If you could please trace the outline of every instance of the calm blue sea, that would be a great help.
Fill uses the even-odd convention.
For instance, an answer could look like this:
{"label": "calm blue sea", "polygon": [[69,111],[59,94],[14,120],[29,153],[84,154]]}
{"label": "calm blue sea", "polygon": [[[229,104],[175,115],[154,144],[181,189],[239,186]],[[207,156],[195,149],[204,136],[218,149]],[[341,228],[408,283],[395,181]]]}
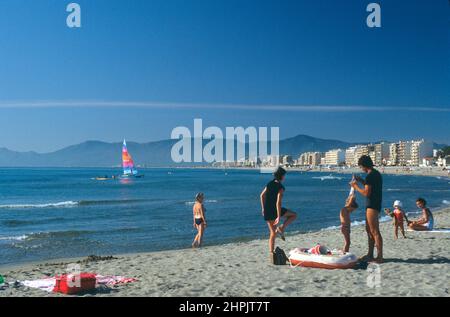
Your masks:
{"label": "calm blue sea", "polygon": [[[142,170],[146,178],[126,181],[120,180],[96,181],[91,178],[98,175],[117,174],[121,171],[110,169],[0,169],[0,265],[11,264],[60,258],[84,256],[92,254],[102,255],[183,248],[190,247],[194,233],[192,226],[192,208],[193,198],[198,191],[205,191],[208,225],[204,241],[209,245],[260,238],[267,236],[267,229],[260,213],[259,193],[270,179],[270,175],[248,170],[180,169],[152,169]],[[349,175],[336,174],[327,179],[319,179],[329,174],[289,172],[286,181],[285,206],[299,212],[299,220],[291,227],[291,231],[306,232],[329,228],[339,224],[338,214],[348,193]],[[408,212],[417,212],[414,201],[417,196],[424,196],[434,209],[450,204],[450,180],[445,178],[406,176],[384,176],[384,204],[389,207],[395,199],[403,200]],[[353,215],[354,223],[359,225],[365,216],[361,208]]]}

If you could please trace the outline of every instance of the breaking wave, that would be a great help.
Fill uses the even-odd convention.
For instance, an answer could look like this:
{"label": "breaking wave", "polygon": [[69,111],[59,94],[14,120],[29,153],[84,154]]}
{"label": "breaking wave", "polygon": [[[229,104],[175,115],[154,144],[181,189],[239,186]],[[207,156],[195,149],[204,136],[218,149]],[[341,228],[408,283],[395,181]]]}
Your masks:
{"label": "breaking wave", "polygon": [[[366,224],[365,220],[360,220],[362,221],[352,221],[351,224],[352,227],[357,226],[361,226]],[[340,228],[340,226],[332,226],[328,227],[320,230],[322,231],[335,230]],[[379,219],[380,222],[386,222],[391,220],[392,218],[389,216],[384,216]]]}
{"label": "breaking wave", "polygon": [[[219,201],[215,200],[205,200],[204,203],[216,203]],[[196,203],[193,201],[188,201],[184,203],[187,205],[193,205]]]}
{"label": "breaking wave", "polygon": [[342,177],[334,176],[328,175],[330,176],[322,176],[312,177],[312,179],[320,179],[321,181],[328,180],[341,180],[344,178]]}
{"label": "breaking wave", "polygon": [[52,202],[48,203],[34,204],[12,204],[0,205],[0,209],[23,209],[46,208],[68,208],[80,206],[101,205],[127,204],[148,201],[150,200],[137,199],[135,200],[92,200],[70,201],[65,201],[53,203]]}
{"label": "breaking wave", "polygon": [[27,239],[28,236],[26,235],[21,235],[19,236],[10,236],[0,237],[0,241],[22,241],[26,239]]}
{"label": "breaking wave", "polygon": [[53,203],[33,204],[14,204],[0,205],[0,209],[22,209],[41,208],[50,208],[69,207],[73,207],[79,205],[79,202],[73,201],[65,201],[61,202]]}

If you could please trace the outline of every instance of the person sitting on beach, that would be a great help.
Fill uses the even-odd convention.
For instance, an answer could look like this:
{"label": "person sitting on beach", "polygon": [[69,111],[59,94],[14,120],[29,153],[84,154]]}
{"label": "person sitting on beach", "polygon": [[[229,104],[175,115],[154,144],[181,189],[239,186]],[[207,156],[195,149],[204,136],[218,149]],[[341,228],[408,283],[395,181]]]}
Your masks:
{"label": "person sitting on beach", "polygon": [[[282,200],[285,189],[282,183],[285,180],[286,170],[280,167],[274,172],[274,179],[268,183],[261,193],[260,198],[263,216],[268,225],[270,234],[269,241],[269,249],[271,256],[274,253],[276,235],[279,235],[284,242],[285,238],[284,233],[288,225],[290,225],[297,217],[296,213],[283,207],[282,206]],[[283,224],[279,226],[282,216],[286,219]]]}
{"label": "person sitting on beach", "polygon": [[401,201],[397,200],[393,203],[394,210],[393,212],[388,208],[385,209],[385,213],[393,218],[394,232],[394,238],[398,240],[398,228],[401,231],[403,238],[406,238],[404,227],[404,221],[405,219],[408,224],[410,222],[409,221],[404,210],[403,209],[403,205]]}
{"label": "person sitting on beach", "polygon": [[345,203],[345,206],[341,209],[340,213],[341,229],[341,233],[343,234],[344,238],[345,241],[343,250],[345,253],[349,252],[351,241],[350,242],[351,223],[350,214],[359,207],[356,201],[356,196],[352,193],[347,199]]}
{"label": "person sitting on beach", "polygon": [[205,212],[206,210],[203,204],[204,200],[204,194],[202,193],[198,193],[195,198],[195,202],[193,208],[193,216],[194,220],[193,225],[197,230],[197,235],[196,235],[192,244],[192,248],[201,247],[203,237],[205,229],[207,225],[206,219],[205,216]]}
{"label": "person sitting on beach", "polygon": [[411,230],[418,231],[428,231],[433,230],[434,223],[434,219],[432,214],[429,208],[426,207],[427,203],[425,199],[421,198],[416,199],[416,204],[418,208],[422,209],[422,215],[418,220],[414,221],[408,222],[408,226]]}

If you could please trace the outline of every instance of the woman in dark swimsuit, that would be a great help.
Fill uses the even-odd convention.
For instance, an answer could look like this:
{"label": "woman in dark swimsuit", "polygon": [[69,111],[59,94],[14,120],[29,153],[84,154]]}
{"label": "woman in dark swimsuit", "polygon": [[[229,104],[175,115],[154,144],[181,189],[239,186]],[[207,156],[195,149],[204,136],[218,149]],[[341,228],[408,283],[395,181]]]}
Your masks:
{"label": "woman in dark swimsuit", "polygon": [[[282,206],[282,200],[285,189],[282,183],[285,178],[286,172],[287,171],[280,167],[274,172],[274,179],[266,185],[260,196],[262,211],[264,218],[268,225],[270,234],[269,241],[269,250],[271,255],[274,252],[276,235],[279,234],[283,241],[285,239],[284,234],[285,230],[297,217],[296,213],[283,207]],[[278,226],[282,217],[284,216],[285,220],[282,225]]]}
{"label": "woman in dark swimsuit", "polygon": [[192,245],[193,249],[201,246],[204,233],[204,231],[207,225],[205,215],[205,209],[203,204],[204,198],[204,194],[202,193],[198,193],[195,198],[195,202],[193,208],[193,225],[197,230],[197,234],[194,239]]}

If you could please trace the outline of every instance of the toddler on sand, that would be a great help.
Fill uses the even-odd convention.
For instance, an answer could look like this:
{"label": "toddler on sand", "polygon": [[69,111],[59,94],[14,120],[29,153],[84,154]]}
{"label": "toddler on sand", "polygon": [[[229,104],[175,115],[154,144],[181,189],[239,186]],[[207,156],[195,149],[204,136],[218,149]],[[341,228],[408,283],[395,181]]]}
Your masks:
{"label": "toddler on sand", "polygon": [[385,213],[393,218],[394,231],[394,235],[395,239],[398,239],[398,233],[399,227],[402,234],[403,238],[406,238],[404,227],[404,220],[406,220],[408,224],[409,222],[403,209],[403,205],[401,201],[397,200],[393,203],[394,210],[392,213],[389,208],[385,208]]}

